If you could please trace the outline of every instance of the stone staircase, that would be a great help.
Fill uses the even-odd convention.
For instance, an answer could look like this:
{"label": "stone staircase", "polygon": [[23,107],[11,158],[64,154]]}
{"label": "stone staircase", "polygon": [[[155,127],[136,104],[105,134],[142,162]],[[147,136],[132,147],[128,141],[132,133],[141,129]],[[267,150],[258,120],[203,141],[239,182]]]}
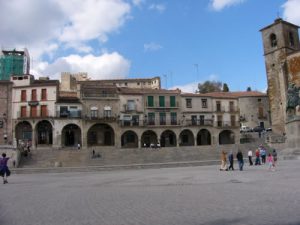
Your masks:
{"label": "stone staircase", "polygon": [[[19,168],[14,171],[18,173],[45,172],[87,171],[121,169],[138,168],[151,168],[164,167],[187,166],[220,164],[220,152],[223,150],[227,152],[233,150],[235,155],[239,148],[243,153],[246,159],[249,148],[254,151],[259,145],[263,143],[263,139],[259,139],[255,142],[245,144],[214,146],[197,146],[173,148],[168,148],[152,149],[148,148],[136,149],[117,149],[113,147],[102,147],[83,149],[79,150],[75,149],[62,149],[40,148],[37,150],[32,150],[28,157],[22,157]],[[94,150],[97,156],[99,154],[101,157],[92,158],[92,150]]]}

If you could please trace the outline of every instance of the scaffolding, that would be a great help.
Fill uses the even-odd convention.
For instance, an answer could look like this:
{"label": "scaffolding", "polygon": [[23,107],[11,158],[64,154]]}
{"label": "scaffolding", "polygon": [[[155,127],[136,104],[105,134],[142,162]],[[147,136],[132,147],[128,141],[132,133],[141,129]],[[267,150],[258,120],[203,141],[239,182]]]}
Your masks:
{"label": "scaffolding", "polygon": [[15,50],[17,49],[9,50],[4,50],[2,49],[0,53],[0,80],[10,80],[10,76],[12,75],[16,76],[20,75],[21,76],[24,74],[29,73],[29,55],[27,50],[26,49],[22,50]]}

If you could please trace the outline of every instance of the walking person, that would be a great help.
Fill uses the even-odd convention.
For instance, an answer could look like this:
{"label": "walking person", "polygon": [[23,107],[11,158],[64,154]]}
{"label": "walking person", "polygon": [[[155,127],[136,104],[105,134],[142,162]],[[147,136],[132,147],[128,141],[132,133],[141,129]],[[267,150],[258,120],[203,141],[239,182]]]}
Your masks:
{"label": "walking person", "polygon": [[255,165],[261,165],[260,160],[260,153],[259,149],[256,149],[255,154],[256,158],[255,161]]}
{"label": "walking person", "polygon": [[271,153],[269,153],[267,159],[268,166],[268,170],[270,170],[274,171],[274,161],[273,157]]}
{"label": "walking person", "polygon": [[253,155],[252,150],[249,150],[248,152],[249,166],[252,166],[253,165],[252,158]]}
{"label": "walking person", "polygon": [[234,163],[234,158],[233,153],[231,150],[230,153],[228,155],[229,165],[230,163],[228,170],[232,169],[233,171],[234,169],[233,165]]}
{"label": "walking person", "polygon": [[244,160],[243,159],[243,155],[241,151],[242,150],[238,150],[238,152],[236,156],[238,161],[239,166],[239,170],[242,171],[243,171]]}
{"label": "walking person", "polygon": [[272,153],[274,164],[274,169],[276,167],[277,161],[277,153],[275,149],[274,148]]}
{"label": "walking person", "polygon": [[79,144],[78,142],[77,148],[79,151],[81,147],[80,142]]}
{"label": "walking person", "polygon": [[228,171],[226,157],[226,152],[224,151],[222,151],[221,156],[221,162],[220,171]]}
{"label": "walking person", "polygon": [[260,153],[262,165],[263,164],[267,163],[266,162],[266,152],[265,148],[261,145],[260,149]]}
{"label": "walking person", "polygon": [[4,177],[3,178],[3,184],[4,184],[8,183],[7,178],[9,175],[10,177],[10,171],[7,165],[7,163],[9,159],[10,158],[5,156],[7,155],[4,153],[2,155],[2,159],[0,159],[0,176]]}

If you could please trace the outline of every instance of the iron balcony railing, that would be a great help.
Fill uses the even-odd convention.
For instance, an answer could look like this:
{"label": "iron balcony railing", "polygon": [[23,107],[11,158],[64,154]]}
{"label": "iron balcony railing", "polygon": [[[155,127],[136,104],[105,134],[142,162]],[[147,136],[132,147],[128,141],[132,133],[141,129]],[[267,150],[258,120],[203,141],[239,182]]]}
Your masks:
{"label": "iron balcony railing", "polygon": [[196,120],[190,119],[186,119],[185,122],[186,125],[189,126],[213,126],[213,120],[207,119],[203,120],[195,119]]}
{"label": "iron balcony railing", "polygon": [[82,111],[80,110],[73,110],[69,111],[56,111],[56,117],[59,118],[81,118],[82,116]]}
{"label": "iron balcony railing", "polygon": [[53,116],[49,110],[39,110],[33,111],[27,110],[25,111],[18,111],[17,114],[17,118],[42,118],[53,117],[54,115]]}

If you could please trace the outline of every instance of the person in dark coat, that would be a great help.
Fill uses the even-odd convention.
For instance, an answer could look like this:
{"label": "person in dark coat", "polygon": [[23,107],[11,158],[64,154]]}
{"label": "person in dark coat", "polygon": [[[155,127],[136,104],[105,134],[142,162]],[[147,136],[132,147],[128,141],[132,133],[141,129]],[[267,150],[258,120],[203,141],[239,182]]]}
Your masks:
{"label": "person in dark coat", "polygon": [[238,152],[236,156],[238,161],[239,166],[239,170],[242,171],[243,169],[244,162],[243,158],[243,154],[242,154],[241,150],[238,150]]}
{"label": "person in dark coat", "polygon": [[234,163],[234,158],[233,153],[231,150],[230,153],[228,155],[228,159],[230,164],[228,170],[232,169],[233,171],[234,169],[233,165]]}
{"label": "person in dark coat", "polygon": [[3,178],[3,184],[4,184],[8,183],[7,178],[9,175],[10,177],[10,170],[8,168],[7,163],[9,159],[8,156],[7,158],[5,153],[2,154],[2,159],[0,159],[0,176],[4,177]]}

